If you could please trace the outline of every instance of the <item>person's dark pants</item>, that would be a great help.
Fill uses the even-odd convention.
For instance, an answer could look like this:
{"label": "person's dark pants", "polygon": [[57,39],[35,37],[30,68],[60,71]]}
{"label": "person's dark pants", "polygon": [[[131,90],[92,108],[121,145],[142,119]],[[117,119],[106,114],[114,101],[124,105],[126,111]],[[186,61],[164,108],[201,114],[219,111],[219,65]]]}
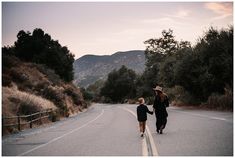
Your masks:
{"label": "person's dark pants", "polygon": [[161,115],[157,113],[155,113],[156,119],[156,128],[157,130],[161,130],[165,128],[167,121],[167,117]]}
{"label": "person's dark pants", "polygon": [[161,118],[157,117],[156,120],[156,126],[157,130],[161,130],[165,128],[167,122],[167,118],[165,117],[166,118]]}

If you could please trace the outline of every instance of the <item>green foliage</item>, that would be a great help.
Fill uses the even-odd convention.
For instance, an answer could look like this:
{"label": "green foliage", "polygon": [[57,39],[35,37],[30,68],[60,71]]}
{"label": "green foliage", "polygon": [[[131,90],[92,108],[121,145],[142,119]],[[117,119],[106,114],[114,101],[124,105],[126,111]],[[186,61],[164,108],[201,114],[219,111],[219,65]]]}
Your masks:
{"label": "green foliage", "polygon": [[[174,97],[174,99],[183,101],[192,104],[196,104],[207,101],[209,96],[211,103],[213,99],[210,98],[220,98],[217,96],[211,94],[223,95],[225,93],[224,88],[227,87],[233,87],[233,26],[228,29],[223,29],[219,31],[211,27],[198,41],[194,47],[191,47],[190,43],[186,41],[177,42],[174,38],[172,30],[162,32],[162,37],[145,41],[146,47],[146,67],[145,71],[138,81],[137,94],[142,95],[151,96],[151,94],[144,92],[150,90],[154,85],[159,84],[168,89],[173,89],[169,91],[172,96],[178,92],[174,87],[178,85],[184,89],[180,98]],[[185,99],[186,97],[191,99]]]}
{"label": "green foliage", "polygon": [[200,100],[199,99],[195,97],[181,86],[176,85],[176,86],[169,88],[165,88],[165,91],[169,99],[170,100],[171,100],[173,105],[198,105],[200,104]]}
{"label": "green foliage", "polygon": [[[136,89],[136,94],[137,98],[141,97],[145,97],[145,98],[153,95],[154,94],[152,88],[156,82],[156,81],[158,81],[153,78],[150,77],[154,75],[151,75],[154,74],[152,71],[146,71],[146,69],[142,76],[137,76],[136,88],[137,90]],[[151,74],[150,74],[148,73],[153,73]]]}
{"label": "green foliage", "polygon": [[203,101],[206,101],[209,96],[213,93],[217,93],[222,94],[224,93],[224,88],[227,85],[232,88],[233,70],[233,29],[231,28],[226,31],[224,30],[218,31],[211,27],[205,34],[203,38],[198,42],[192,52],[185,56],[177,63],[176,68],[176,83],[182,86],[191,93],[195,96],[199,98]]}
{"label": "green foliage", "polygon": [[88,86],[87,89],[88,91],[93,92],[96,94],[99,94],[101,89],[104,85],[104,81],[102,80],[98,80],[93,84]]}
{"label": "green foliage", "polygon": [[146,48],[146,54],[150,54],[155,55],[159,54],[164,55],[174,54],[176,51],[178,46],[178,42],[174,39],[173,32],[173,30],[169,29],[168,31],[164,30],[162,32],[162,37],[157,39],[150,39],[144,42],[146,44],[148,44]]}
{"label": "green foliage", "polygon": [[91,101],[93,98],[94,97],[91,92],[88,91],[84,88],[80,88],[82,95],[83,93],[84,100],[86,100]]}
{"label": "green foliage", "polygon": [[208,97],[207,105],[203,105],[206,106],[208,107],[206,108],[214,108],[224,110],[233,110],[233,97],[232,90],[230,89],[225,88],[225,94],[222,95],[218,94],[215,93],[211,94],[212,95]]}
{"label": "green foliage", "polygon": [[140,82],[137,93],[141,96],[145,97],[153,95],[152,90],[152,88],[156,86],[156,84],[171,87],[175,85],[175,65],[179,59],[183,56],[184,52],[183,50],[191,49],[191,44],[187,41],[182,41],[180,42],[176,41],[174,36],[173,35],[173,30],[169,29],[168,31],[164,30],[162,32],[162,37],[161,37],[157,39],[150,39],[144,42],[147,46],[146,47],[145,53],[146,57],[146,68],[139,82]]}
{"label": "green foliage", "polygon": [[58,111],[52,111],[50,117],[51,121],[54,122],[61,120],[60,119],[60,115]]}
{"label": "green foliage", "polygon": [[74,88],[70,87],[69,87],[65,89],[64,92],[66,94],[69,96],[71,96],[73,100],[74,104],[79,105],[83,104],[82,103],[81,100],[82,100],[80,95],[78,94]]}
{"label": "green foliage", "polygon": [[22,30],[17,34],[17,40],[15,43],[14,47],[9,48],[5,47],[3,49],[3,53],[9,54],[13,54],[22,59],[26,61],[42,64],[44,64],[55,71],[63,80],[68,81],[68,82],[73,80],[73,69],[74,55],[70,53],[70,52],[67,47],[61,46],[58,41],[56,41],[52,40],[50,35],[46,34],[42,29],[35,29],[32,34],[32,36],[30,32],[26,32]]}
{"label": "green foliage", "polygon": [[192,52],[191,54],[189,51],[189,53],[185,55],[182,59],[183,60],[178,61],[176,65],[175,66],[175,81],[176,85],[180,85],[184,87],[187,91],[191,92],[194,96],[198,97],[201,99],[205,99],[205,98],[202,94],[201,89],[202,91],[202,86],[201,84],[202,80],[201,80],[203,72],[203,70],[201,66],[201,64],[197,57],[194,56]]}
{"label": "green foliage", "polygon": [[136,81],[136,75],[134,71],[125,67],[126,66],[122,66],[119,70],[113,70],[110,74],[109,72],[108,78],[105,83],[103,88],[101,90],[101,95],[107,98],[106,100],[112,99],[111,100],[114,102],[122,102],[126,99],[130,98],[134,98],[136,93],[135,83]]}
{"label": "green foliage", "polygon": [[97,80],[95,83],[87,87],[86,91],[92,96],[92,101],[97,102],[101,102],[101,97],[100,93],[101,89],[104,85],[104,82],[106,81],[102,80]]}

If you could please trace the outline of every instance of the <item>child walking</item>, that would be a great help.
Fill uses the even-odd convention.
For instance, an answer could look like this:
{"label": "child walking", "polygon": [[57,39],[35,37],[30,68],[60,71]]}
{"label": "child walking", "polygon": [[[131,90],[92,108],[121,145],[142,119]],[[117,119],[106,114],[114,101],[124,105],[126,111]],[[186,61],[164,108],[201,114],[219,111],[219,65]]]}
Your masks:
{"label": "child walking", "polygon": [[143,137],[145,130],[146,126],[147,114],[148,113],[152,115],[153,113],[153,111],[149,111],[148,107],[145,105],[145,101],[144,98],[139,98],[138,100],[140,105],[138,106],[137,107],[137,120],[139,121],[139,125],[141,137]]}

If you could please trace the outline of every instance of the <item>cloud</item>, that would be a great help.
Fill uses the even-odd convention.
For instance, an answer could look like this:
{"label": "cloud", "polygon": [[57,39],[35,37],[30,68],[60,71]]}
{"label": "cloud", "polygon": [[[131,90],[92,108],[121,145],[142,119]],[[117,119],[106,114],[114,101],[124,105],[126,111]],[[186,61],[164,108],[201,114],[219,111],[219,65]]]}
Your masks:
{"label": "cloud", "polygon": [[181,9],[179,10],[174,14],[164,14],[168,17],[177,18],[184,19],[188,18],[190,14],[190,11],[185,9]]}
{"label": "cloud", "polygon": [[171,17],[162,17],[160,18],[155,18],[142,20],[141,22],[144,24],[159,26],[184,26],[188,24],[184,22],[180,22],[178,19]]}
{"label": "cloud", "polygon": [[183,18],[188,16],[189,15],[189,11],[185,10],[182,10],[178,11],[176,15],[179,17],[182,17]]}
{"label": "cloud", "polygon": [[232,16],[233,10],[233,3],[228,3],[230,2],[225,3],[219,2],[221,3],[217,2],[219,3],[205,3],[205,8],[206,8],[212,11],[218,15],[219,16],[217,16],[213,18],[212,19],[212,20],[216,20],[223,19],[227,17]]}

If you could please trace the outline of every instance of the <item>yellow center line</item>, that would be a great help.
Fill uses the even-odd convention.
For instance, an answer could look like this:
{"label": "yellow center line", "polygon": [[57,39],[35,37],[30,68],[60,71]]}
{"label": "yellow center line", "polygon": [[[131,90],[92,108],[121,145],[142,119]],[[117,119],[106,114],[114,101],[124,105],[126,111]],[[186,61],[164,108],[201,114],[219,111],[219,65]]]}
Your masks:
{"label": "yellow center line", "polygon": [[[151,149],[150,149],[152,154],[151,156],[158,156],[158,152],[154,141],[151,133],[148,126],[146,124],[146,134],[148,135],[146,135],[149,139],[149,144]],[[148,155],[149,153],[147,152],[150,152],[150,151],[148,151],[147,143],[148,142],[145,136],[142,142],[142,155],[145,156],[150,156]],[[134,116],[137,118],[137,116],[134,112],[129,109],[124,107],[120,107],[120,108],[129,112]]]}

